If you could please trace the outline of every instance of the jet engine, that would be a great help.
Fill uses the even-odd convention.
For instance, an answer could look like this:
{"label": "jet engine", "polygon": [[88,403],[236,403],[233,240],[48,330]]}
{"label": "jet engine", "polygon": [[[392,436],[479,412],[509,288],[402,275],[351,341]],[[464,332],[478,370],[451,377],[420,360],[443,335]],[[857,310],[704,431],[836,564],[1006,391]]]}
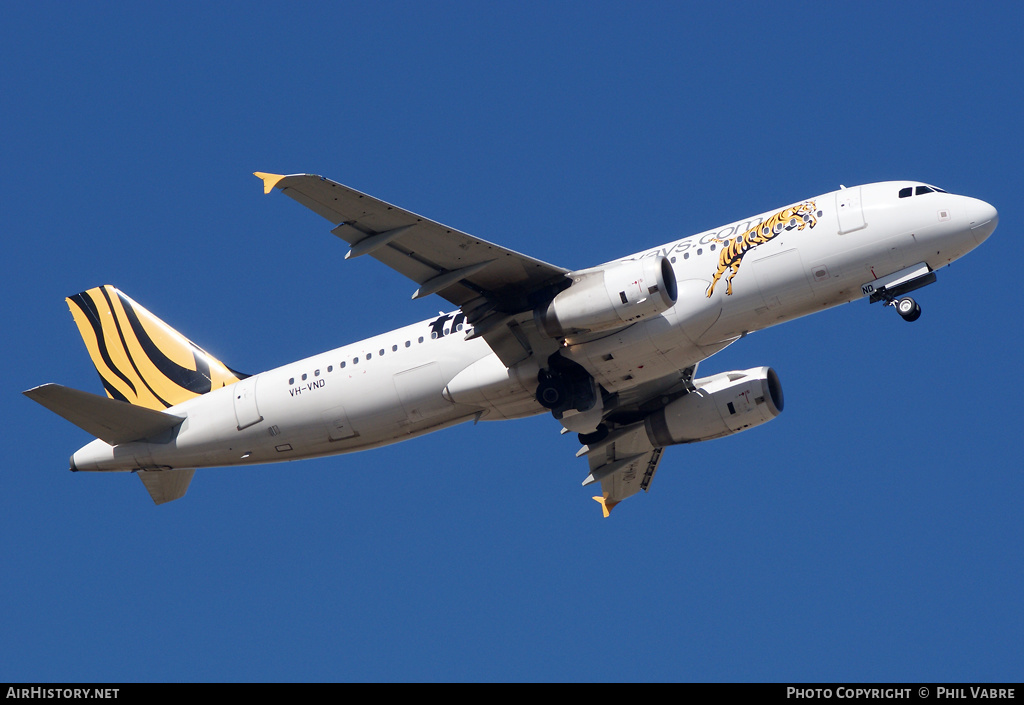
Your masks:
{"label": "jet engine", "polygon": [[619,328],[645,318],[658,315],[673,306],[677,298],[677,286],[673,268],[667,256],[657,256],[621,262],[571,273],[572,284],[553,298],[550,302],[535,309],[534,316],[538,329],[551,338],[558,339],[573,333],[602,331]]}
{"label": "jet engine", "polygon": [[783,395],[778,375],[769,367],[760,367],[747,370],[727,372],[696,380],[694,390],[675,400],[645,419],[646,431],[651,442],[657,447],[708,440],[733,434],[764,423],[778,416],[783,408]]}

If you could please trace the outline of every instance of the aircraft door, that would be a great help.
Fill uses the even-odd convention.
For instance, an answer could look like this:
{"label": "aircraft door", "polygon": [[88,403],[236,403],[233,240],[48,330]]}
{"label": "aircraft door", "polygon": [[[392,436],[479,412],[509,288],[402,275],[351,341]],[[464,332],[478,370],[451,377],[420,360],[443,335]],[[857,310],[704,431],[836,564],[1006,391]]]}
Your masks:
{"label": "aircraft door", "polygon": [[839,190],[836,194],[836,211],[838,215],[839,229],[839,234],[844,234],[862,229],[866,227],[861,194],[861,186]]}
{"label": "aircraft door", "polygon": [[264,420],[257,407],[256,394],[256,384],[259,376],[253,376],[242,380],[232,385],[235,412],[238,431]]}
{"label": "aircraft door", "polygon": [[328,410],[322,414],[322,418],[326,426],[328,433],[328,441],[335,442],[343,440],[359,435],[353,428],[347,414],[344,406],[338,406]]}

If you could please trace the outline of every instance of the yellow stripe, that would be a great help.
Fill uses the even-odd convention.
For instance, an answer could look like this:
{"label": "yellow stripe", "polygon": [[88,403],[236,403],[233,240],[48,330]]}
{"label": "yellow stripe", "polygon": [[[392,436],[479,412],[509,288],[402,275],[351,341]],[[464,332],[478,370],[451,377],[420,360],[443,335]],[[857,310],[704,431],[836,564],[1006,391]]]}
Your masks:
{"label": "yellow stripe", "polygon": [[[222,363],[206,353],[165,323],[112,286],[94,288],[66,300],[91,358],[107,389],[108,396],[120,395],[131,403],[152,409],[161,410],[199,396],[200,392],[187,388],[206,389],[207,380],[202,380],[204,366],[208,366],[210,390],[236,383],[240,379]],[[137,332],[131,325],[130,309],[140,327]],[[193,385],[193,379],[203,381],[201,386]],[[93,309],[98,319],[95,323],[91,318]]]}
{"label": "yellow stripe", "polygon": [[147,311],[129,298],[137,315],[144,329],[152,341],[164,354],[170,360],[182,367],[194,370],[196,366],[192,348],[184,342],[180,335],[161,321],[149,315]]}
{"label": "yellow stripe", "polygon": [[[135,396],[134,392],[106,365],[102,357],[98,340],[88,317],[69,297],[66,301],[77,325],[90,357],[102,379],[110,386],[115,388],[129,400]],[[87,291],[86,296],[93,297]],[[113,398],[108,391],[107,395]]]}
{"label": "yellow stripe", "polygon": [[[183,388],[163,375],[145,352],[134,331],[117,292],[108,290],[113,307],[114,315],[120,325],[120,332],[127,346],[127,354],[130,358],[129,369],[123,371],[134,378],[141,375],[138,399],[134,403],[156,409],[166,408],[162,401],[175,405],[199,395]],[[136,308],[135,313],[142,320],[144,309]],[[185,367],[195,370],[194,361],[190,359]],[[162,352],[168,352],[161,346]],[[133,369],[131,362],[135,363]],[[134,368],[139,368],[137,373]]]}

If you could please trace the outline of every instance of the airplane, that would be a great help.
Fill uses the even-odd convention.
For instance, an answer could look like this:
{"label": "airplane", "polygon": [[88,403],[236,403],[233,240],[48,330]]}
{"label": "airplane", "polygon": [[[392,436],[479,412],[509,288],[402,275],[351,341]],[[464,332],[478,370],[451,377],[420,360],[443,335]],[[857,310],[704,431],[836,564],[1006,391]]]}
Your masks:
{"label": "airplane", "polygon": [[278,190],[331,222],[332,233],[350,245],[346,259],[368,255],[416,282],[413,300],[436,294],[457,308],[451,312],[251,376],[227,367],[110,284],[66,298],[107,397],[48,383],[23,393],[97,437],[70,457],[70,471],[136,472],[156,504],[183,497],[198,467],[249,465],[333,455],[383,446],[468,421],[515,419],[549,412],[567,433],[576,433],[589,470],[583,485],[599,484],[603,517],[625,498],[649,489],[666,447],[724,437],[765,423],[781,414],[784,404],[779,376],[768,366],[696,377],[698,364],[752,332],[862,298],[891,307],[908,322],[918,319],[922,308],[906,294],[936,281],[936,271],[980,245],[996,228],[999,213],[989,203],[912,180],[846,187],[586,269],[568,270],[492,244],[317,175],[257,173],[267,194]]}

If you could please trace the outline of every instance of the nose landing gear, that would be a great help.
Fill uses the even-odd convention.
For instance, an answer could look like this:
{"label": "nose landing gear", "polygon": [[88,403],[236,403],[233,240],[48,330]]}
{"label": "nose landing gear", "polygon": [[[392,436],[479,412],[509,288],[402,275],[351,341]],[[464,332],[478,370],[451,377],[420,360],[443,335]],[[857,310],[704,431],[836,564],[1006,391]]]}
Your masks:
{"label": "nose landing gear", "polygon": [[899,314],[905,321],[910,322],[916,321],[921,316],[921,307],[915,300],[909,297],[905,297],[900,299],[889,302],[889,305],[893,305]]}
{"label": "nose landing gear", "polygon": [[886,306],[894,306],[901,317],[908,322],[913,322],[921,316],[921,308],[914,300],[903,295],[923,287],[936,281],[936,275],[927,263],[922,262],[884,277],[877,278],[860,286],[862,293],[869,296],[869,303],[884,301]]}

